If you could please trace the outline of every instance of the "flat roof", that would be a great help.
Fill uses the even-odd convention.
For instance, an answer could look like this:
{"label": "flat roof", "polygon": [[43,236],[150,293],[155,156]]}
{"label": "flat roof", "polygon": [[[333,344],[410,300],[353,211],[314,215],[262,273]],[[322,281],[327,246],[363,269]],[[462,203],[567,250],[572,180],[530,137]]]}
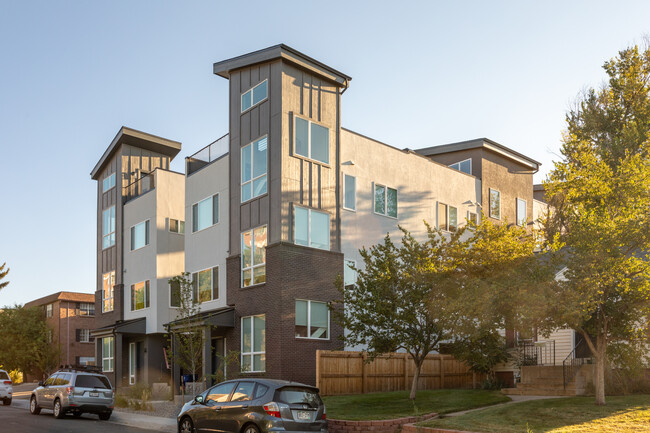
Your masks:
{"label": "flat roof", "polygon": [[213,73],[229,80],[231,72],[236,70],[257,64],[271,61],[277,59],[282,59],[290,62],[302,68],[309,70],[343,87],[347,88],[351,77],[312,58],[284,44],[280,44],[273,46],[229,59],[214,63],[213,66]]}
{"label": "flat roof", "polygon": [[416,152],[426,156],[430,156],[478,148],[484,148],[500,154],[514,161],[532,168],[538,170],[541,165],[541,163],[533,159],[496,142],[484,137],[476,139],[435,146],[414,150]]}
{"label": "flat roof", "polygon": [[115,137],[93,169],[90,174],[93,180],[97,180],[100,172],[113,155],[122,144],[127,144],[166,155],[172,159],[181,151],[181,142],[171,140],[130,128],[122,126]]}

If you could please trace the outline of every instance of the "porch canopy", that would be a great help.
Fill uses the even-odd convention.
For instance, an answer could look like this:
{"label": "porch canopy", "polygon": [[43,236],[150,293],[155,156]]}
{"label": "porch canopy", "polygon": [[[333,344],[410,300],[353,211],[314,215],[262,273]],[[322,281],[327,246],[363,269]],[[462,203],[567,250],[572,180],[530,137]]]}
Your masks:
{"label": "porch canopy", "polygon": [[[235,320],[235,309],[232,307],[224,307],[222,308],[200,313],[193,317],[192,317],[190,322],[191,326],[204,326],[221,327],[234,328]],[[173,331],[185,327],[187,319],[178,319],[165,324],[164,325],[169,331]]]}
{"label": "porch canopy", "polygon": [[124,334],[146,334],[146,317],[134,319],[118,321],[108,326],[91,330],[90,334],[92,337],[99,338],[119,333]]}

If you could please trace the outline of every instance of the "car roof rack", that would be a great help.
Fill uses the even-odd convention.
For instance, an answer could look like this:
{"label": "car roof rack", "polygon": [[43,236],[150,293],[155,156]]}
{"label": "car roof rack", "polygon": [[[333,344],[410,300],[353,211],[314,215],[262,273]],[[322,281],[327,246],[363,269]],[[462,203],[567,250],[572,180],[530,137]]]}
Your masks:
{"label": "car roof rack", "polygon": [[61,372],[75,372],[80,371],[96,373],[102,373],[101,367],[92,365],[82,365],[76,364],[74,365],[63,365],[56,371]]}

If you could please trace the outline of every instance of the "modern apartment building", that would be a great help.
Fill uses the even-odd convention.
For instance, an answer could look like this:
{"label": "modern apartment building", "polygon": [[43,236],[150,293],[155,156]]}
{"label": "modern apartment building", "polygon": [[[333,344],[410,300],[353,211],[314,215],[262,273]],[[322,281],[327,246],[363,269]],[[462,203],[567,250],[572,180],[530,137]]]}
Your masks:
{"label": "modern apartment building", "polygon": [[[450,233],[482,214],[496,221],[530,226],[545,206],[533,198],[533,176],[540,164],[533,159],[486,138],[411,151],[387,145],[342,127],[341,104],[352,78],[283,44],[213,64],[215,74],[229,81],[229,133],[187,158],[185,175],[168,172],[169,161],[180,151],[180,143],[123,128],[91,174],[98,183],[98,245],[97,306],[98,310],[97,355],[118,385],[162,381],[169,370],[177,386],[182,371],[165,363],[163,332],[178,330],[175,297],[166,280],[185,271],[192,275],[201,311],[195,322],[204,328],[203,374],[215,374],[223,353],[239,351],[243,374],[315,383],[315,351],[321,349],[343,349],[342,328],[331,320],[328,304],[339,297],[333,282],[341,274],[349,285],[356,279],[346,262],[360,263],[359,249],[380,242],[387,232],[398,236],[398,223],[420,236],[425,232],[424,220]],[[154,178],[152,192],[143,193],[143,187],[133,188],[147,178]],[[141,231],[152,234],[142,242]]]}
{"label": "modern apartment building", "polygon": [[[81,365],[95,365],[94,338],[90,335],[90,331],[95,328],[95,298],[93,294],[88,293],[68,292],[62,291],[29,302],[24,305],[25,308],[35,307],[42,308],[50,331],[48,339],[60,355],[58,365],[70,365],[74,364]],[[42,379],[43,371],[28,372],[26,380]]]}

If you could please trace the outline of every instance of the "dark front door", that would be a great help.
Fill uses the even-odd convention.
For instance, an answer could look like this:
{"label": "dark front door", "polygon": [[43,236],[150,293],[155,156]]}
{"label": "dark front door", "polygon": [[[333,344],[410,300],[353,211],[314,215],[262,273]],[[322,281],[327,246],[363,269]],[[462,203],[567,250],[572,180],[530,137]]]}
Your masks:
{"label": "dark front door", "polygon": [[219,382],[225,380],[225,367],[224,363],[225,351],[225,339],[222,337],[212,338],[211,350],[212,382],[210,383],[214,384]]}

